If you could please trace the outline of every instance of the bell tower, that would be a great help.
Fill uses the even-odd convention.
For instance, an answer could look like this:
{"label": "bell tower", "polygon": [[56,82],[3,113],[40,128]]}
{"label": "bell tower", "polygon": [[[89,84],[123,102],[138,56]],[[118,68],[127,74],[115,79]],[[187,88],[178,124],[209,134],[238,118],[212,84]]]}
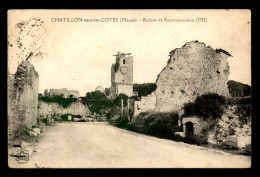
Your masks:
{"label": "bell tower", "polygon": [[124,53],[118,52],[118,54],[112,56],[116,56],[116,61],[111,67],[111,84],[109,97],[113,99],[118,95],[121,93],[126,95],[130,97],[133,96],[133,56],[129,56],[132,54],[130,53]]}

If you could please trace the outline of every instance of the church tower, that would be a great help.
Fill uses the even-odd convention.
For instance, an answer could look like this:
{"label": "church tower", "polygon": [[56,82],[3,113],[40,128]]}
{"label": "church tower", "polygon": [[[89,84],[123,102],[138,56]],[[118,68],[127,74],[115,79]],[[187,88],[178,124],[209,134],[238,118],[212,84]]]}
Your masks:
{"label": "church tower", "polygon": [[126,95],[130,97],[133,96],[133,56],[129,56],[131,55],[131,53],[125,54],[126,53],[117,52],[119,53],[113,56],[116,56],[116,61],[111,67],[111,86],[109,92],[109,96],[111,99],[115,99],[115,97],[121,93]]}

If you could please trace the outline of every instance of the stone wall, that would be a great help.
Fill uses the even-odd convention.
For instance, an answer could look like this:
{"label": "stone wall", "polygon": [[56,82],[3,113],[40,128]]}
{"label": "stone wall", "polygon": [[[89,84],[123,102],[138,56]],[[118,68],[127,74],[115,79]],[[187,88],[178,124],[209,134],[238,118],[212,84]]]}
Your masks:
{"label": "stone wall", "polygon": [[196,97],[208,92],[217,93],[224,96],[229,97],[228,84],[227,86],[229,71],[229,66],[227,60],[228,56],[231,56],[227,52],[223,53],[223,50],[215,50],[211,47],[203,43],[196,41],[192,41],[185,44],[182,48],[178,48],[170,52],[170,58],[167,65],[161,72],[158,77],[156,82],[157,86],[156,92],[156,109],[163,112],[168,111],[178,110],[183,107],[185,103],[194,101]]}
{"label": "stone wall", "polygon": [[57,114],[61,115],[63,114],[67,114],[80,115],[85,116],[85,115],[90,113],[88,107],[85,106],[79,101],[72,103],[69,107],[65,108],[56,103],[46,103],[42,101],[39,101],[38,108],[38,115],[42,117],[50,117],[54,115],[54,114],[58,115]]}
{"label": "stone wall", "polygon": [[116,84],[116,93],[119,95],[121,93],[126,95],[130,97],[133,95],[133,85],[131,84],[126,85],[128,84]]}
{"label": "stone wall", "polygon": [[23,133],[26,128],[30,128],[37,123],[37,115],[38,95],[39,77],[32,64],[29,61],[25,60],[18,66],[16,74],[8,74],[8,125],[9,143],[13,143],[20,140]]}
{"label": "stone wall", "polygon": [[141,97],[141,100],[139,101],[135,101],[135,105],[134,116],[136,116],[142,112],[151,111],[155,110],[156,102],[156,97],[154,92],[153,92],[149,95]]}
{"label": "stone wall", "polygon": [[20,125],[21,123],[21,121],[16,121],[19,119],[18,110],[18,99],[16,95],[17,95],[17,88],[14,84],[15,76],[14,74],[8,74],[8,133],[9,145],[11,142],[9,141],[14,141],[15,137],[18,138],[19,138],[20,133],[19,130],[20,126],[22,128],[24,127]]}

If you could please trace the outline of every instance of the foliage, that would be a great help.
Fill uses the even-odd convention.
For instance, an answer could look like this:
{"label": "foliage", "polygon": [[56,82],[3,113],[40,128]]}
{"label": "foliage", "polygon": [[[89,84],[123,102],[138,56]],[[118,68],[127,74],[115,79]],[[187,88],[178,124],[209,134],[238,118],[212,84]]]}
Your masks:
{"label": "foliage", "polygon": [[193,102],[188,102],[190,103],[186,103],[184,106],[184,115],[182,116],[194,116],[195,112],[195,103]]}
{"label": "foliage", "polygon": [[124,106],[127,106],[127,102],[128,96],[124,94],[120,93],[115,99],[115,101],[114,101],[116,106],[121,107],[121,99],[123,99],[123,102]]}
{"label": "foliage", "polygon": [[120,64],[119,63],[120,57],[116,57],[116,61],[114,69],[115,72],[117,72],[119,68]]}
{"label": "foliage", "polygon": [[47,118],[42,118],[41,121],[42,123],[47,124],[48,120]]}
{"label": "foliage", "polygon": [[178,126],[178,114],[176,113],[155,113],[157,114],[153,114],[147,118],[143,120],[144,133],[162,138],[170,139],[174,139],[174,134],[179,127]]}
{"label": "foliage", "polygon": [[171,139],[175,139],[174,133],[180,129],[178,126],[178,114],[174,112],[170,112],[172,113],[155,113],[145,114],[146,118],[143,117],[139,115],[134,122],[128,122],[127,118],[126,117],[122,117],[117,120],[115,124],[116,126],[127,129],[133,131],[146,134],[155,136],[161,138]]}
{"label": "foliage", "polygon": [[224,109],[226,105],[226,100],[224,96],[219,95],[215,93],[207,93],[196,98],[196,100],[192,103],[188,103],[184,105],[184,112],[185,112],[184,116],[196,116],[201,117],[205,119],[216,119],[220,117],[221,117],[224,112]]}
{"label": "foliage", "polygon": [[133,86],[133,90],[134,92],[138,92],[138,96],[146,96],[150,94],[154,91],[156,90],[157,86],[155,83],[150,83],[136,84],[136,82]]}
{"label": "foliage", "polygon": [[87,105],[90,111],[90,112],[94,113],[101,114],[106,111],[114,105],[113,101],[108,99],[105,95],[104,93],[98,91],[95,91],[91,92],[87,92],[86,96],[82,98],[82,103],[85,105]]}
{"label": "foliage", "polygon": [[109,108],[107,112],[110,116],[110,117],[115,115],[119,115],[120,111],[120,107],[119,109],[115,104],[113,107]]}
{"label": "foliage", "polygon": [[66,108],[74,102],[78,101],[76,100],[78,99],[74,98],[71,94],[69,98],[64,98],[63,94],[59,95],[55,95],[51,96],[45,95],[43,96],[39,94],[38,97],[38,99],[44,102],[49,103],[56,103],[63,107],[64,108]]}
{"label": "foliage", "polygon": [[98,91],[93,91],[95,92],[88,92],[85,97],[82,98],[82,103],[85,105],[87,105],[90,111],[90,112],[100,114],[108,113],[111,115],[118,115],[120,111],[121,103],[121,99],[123,99],[124,107],[127,106],[127,102],[128,96],[124,94],[119,94],[115,99],[115,100],[108,99],[105,95],[105,94]]}
{"label": "foliage", "polygon": [[24,133],[26,136],[30,136],[29,132],[30,131],[26,129],[25,131],[24,129]]}
{"label": "foliage", "polygon": [[121,128],[127,128],[128,122],[128,121],[127,117],[123,116],[125,117],[119,117],[119,118],[115,120],[114,125]]}

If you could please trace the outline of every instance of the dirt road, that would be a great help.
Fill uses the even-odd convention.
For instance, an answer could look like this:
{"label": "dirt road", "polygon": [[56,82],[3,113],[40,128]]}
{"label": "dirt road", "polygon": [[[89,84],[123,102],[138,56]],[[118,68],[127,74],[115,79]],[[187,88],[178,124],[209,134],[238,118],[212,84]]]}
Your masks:
{"label": "dirt road", "polygon": [[9,157],[9,166],[17,168],[75,168],[219,168],[245,168],[250,167],[251,161],[251,156],[233,155],[224,152],[187,144],[144,135],[114,127],[104,122],[70,122],[68,123],[60,123],[53,127],[48,128],[48,131],[40,135],[40,139],[36,147],[29,160],[24,164],[19,164],[14,157]]}

